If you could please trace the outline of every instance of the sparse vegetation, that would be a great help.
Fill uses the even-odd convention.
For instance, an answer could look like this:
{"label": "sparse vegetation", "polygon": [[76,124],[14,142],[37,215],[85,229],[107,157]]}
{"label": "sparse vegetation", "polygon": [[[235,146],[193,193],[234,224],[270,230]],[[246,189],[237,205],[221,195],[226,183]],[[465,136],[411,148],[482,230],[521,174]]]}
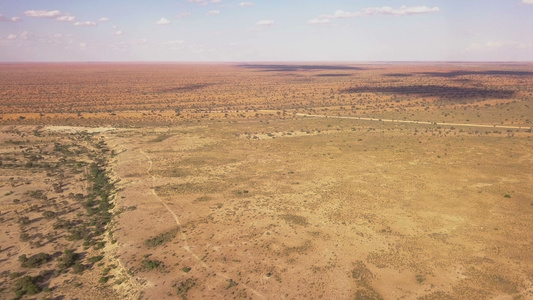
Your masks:
{"label": "sparse vegetation", "polygon": [[37,276],[33,277],[28,275],[25,275],[15,281],[13,289],[15,293],[17,299],[21,299],[25,295],[31,296],[39,293],[43,290],[38,286],[39,282],[43,279],[42,276]]}
{"label": "sparse vegetation", "polygon": [[283,214],[279,217],[286,221],[290,223],[302,226],[307,226],[308,224],[307,218],[306,218],[302,216],[291,214]]}
{"label": "sparse vegetation", "polygon": [[19,256],[19,262],[21,263],[21,267],[28,268],[37,268],[44,264],[48,263],[51,259],[51,255],[44,253],[39,253],[34,255],[33,255],[28,258],[26,257],[28,256],[24,255]]}
{"label": "sparse vegetation", "polygon": [[[0,100],[11,104],[2,106],[0,138],[1,220],[5,238],[0,243],[3,270],[0,298],[31,298],[30,292],[44,291],[38,298],[73,298],[88,294],[97,298],[262,298],[333,298],[380,299],[413,297],[461,299],[528,296],[524,282],[532,268],[529,245],[531,177],[532,64],[526,63],[376,64],[329,64],[122,65],[2,66],[0,73],[9,74],[0,86]],[[387,289],[377,286],[387,281]]]}
{"label": "sparse vegetation", "polygon": [[173,239],[177,234],[180,228],[176,228],[171,230],[167,232],[162,233],[157,236],[156,236],[145,241],[145,245],[150,248],[153,248],[164,244],[168,242]]}
{"label": "sparse vegetation", "polygon": [[163,264],[161,261],[155,260],[150,260],[146,259],[148,260],[143,260],[142,263],[143,268],[147,269],[145,270],[150,270],[157,269],[163,266]]}
{"label": "sparse vegetation", "polygon": [[193,288],[196,284],[196,279],[190,278],[187,279],[177,284],[176,289],[177,295],[183,300],[187,300],[188,298],[188,294],[189,290]]}
{"label": "sparse vegetation", "polygon": [[238,285],[238,283],[231,279],[228,280],[228,286],[227,284],[226,289],[229,289],[233,287]]}
{"label": "sparse vegetation", "polygon": [[69,249],[64,251],[62,257],[58,258],[58,262],[57,266],[60,271],[63,271],[70,267],[74,265],[79,258],[79,254],[75,253],[73,250]]}
{"label": "sparse vegetation", "polygon": [[88,261],[91,263],[95,263],[99,261],[104,257],[100,255],[96,256],[94,256],[89,258]]}

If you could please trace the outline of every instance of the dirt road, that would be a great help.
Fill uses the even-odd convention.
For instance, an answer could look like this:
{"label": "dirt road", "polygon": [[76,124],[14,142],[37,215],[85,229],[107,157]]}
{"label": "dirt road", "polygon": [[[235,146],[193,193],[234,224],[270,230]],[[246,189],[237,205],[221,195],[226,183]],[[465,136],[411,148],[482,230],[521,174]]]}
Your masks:
{"label": "dirt road", "polygon": [[518,126],[500,125],[478,124],[452,123],[436,122],[409,120],[382,119],[376,118],[342,116],[315,115],[298,113],[297,112],[296,116],[309,117],[324,118],[347,119],[355,120],[372,121],[399,123],[421,124],[428,125],[451,126],[465,127],[486,128],[513,129],[532,129],[533,126]]}

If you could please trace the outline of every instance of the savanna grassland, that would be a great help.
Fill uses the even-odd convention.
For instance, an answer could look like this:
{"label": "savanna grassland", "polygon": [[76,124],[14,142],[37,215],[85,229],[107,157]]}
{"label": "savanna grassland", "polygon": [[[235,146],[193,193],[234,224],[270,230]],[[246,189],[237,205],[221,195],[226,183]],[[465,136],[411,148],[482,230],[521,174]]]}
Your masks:
{"label": "savanna grassland", "polygon": [[0,297],[101,299],[105,298],[160,299],[533,299],[533,149],[531,128],[533,116],[533,65],[525,63],[295,64],[3,64],[0,69],[0,209],[0,262]]}

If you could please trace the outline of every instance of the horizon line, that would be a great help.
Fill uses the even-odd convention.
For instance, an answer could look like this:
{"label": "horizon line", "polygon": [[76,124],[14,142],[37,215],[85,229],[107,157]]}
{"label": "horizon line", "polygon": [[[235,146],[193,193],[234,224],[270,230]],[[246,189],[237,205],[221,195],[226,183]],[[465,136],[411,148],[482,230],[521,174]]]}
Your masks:
{"label": "horizon line", "polygon": [[408,64],[425,63],[447,63],[451,64],[458,63],[527,63],[533,63],[533,60],[506,60],[508,61],[490,60],[485,61],[457,60],[395,60],[356,61],[336,60],[260,60],[238,61],[158,61],[140,60],[138,61],[0,61],[0,64],[77,64],[75,63],[82,64],[227,64],[274,63],[347,63],[351,64],[392,63],[404,63]]}

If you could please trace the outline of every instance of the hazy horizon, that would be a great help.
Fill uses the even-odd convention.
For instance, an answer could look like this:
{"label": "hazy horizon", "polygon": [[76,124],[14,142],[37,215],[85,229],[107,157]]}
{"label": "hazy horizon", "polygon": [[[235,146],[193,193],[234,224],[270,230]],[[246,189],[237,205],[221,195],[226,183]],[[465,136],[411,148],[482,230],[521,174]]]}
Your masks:
{"label": "hazy horizon", "polygon": [[401,61],[332,61],[298,61],[294,60],[290,61],[219,61],[151,61],[146,60],[144,61],[82,61],[0,61],[0,64],[222,64],[270,64],[274,63],[285,64],[316,64],[320,65],[325,64],[407,64],[486,64],[526,64],[533,63],[533,60],[529,61],[481,61]]}

